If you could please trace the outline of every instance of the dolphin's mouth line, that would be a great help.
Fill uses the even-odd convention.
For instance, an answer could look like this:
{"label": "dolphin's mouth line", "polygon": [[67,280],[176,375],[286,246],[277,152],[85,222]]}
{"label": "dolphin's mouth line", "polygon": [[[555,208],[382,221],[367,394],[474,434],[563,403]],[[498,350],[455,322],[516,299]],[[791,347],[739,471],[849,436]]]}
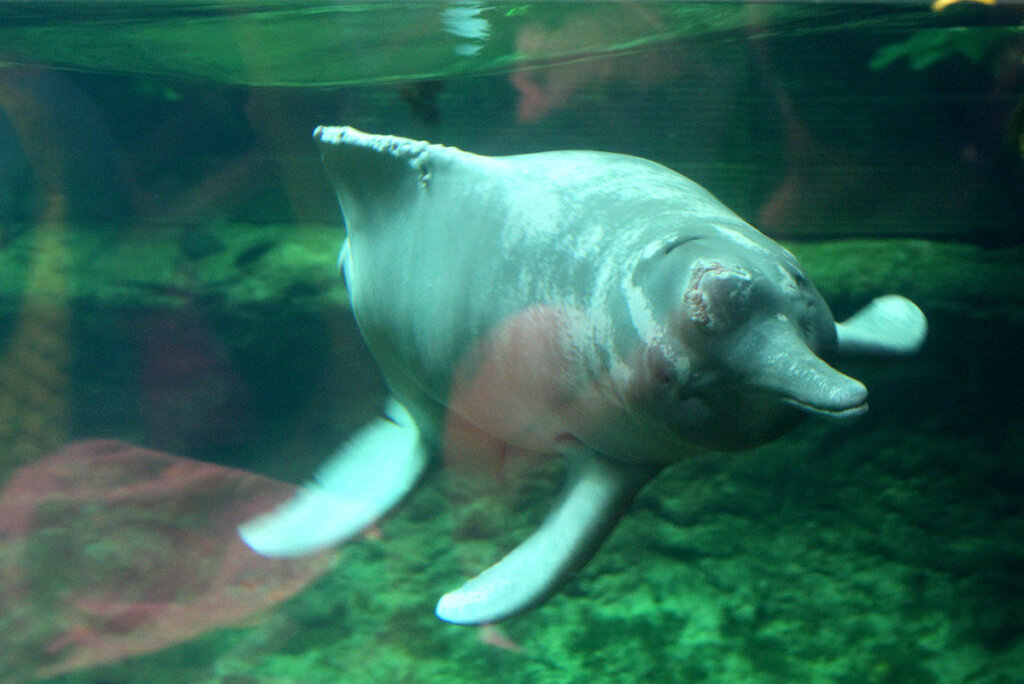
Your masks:
{"label": "dolphin's mouth line", "polygon": [[860,404],[851,407],[836,409],[830,409],[805,403],[790,397],[780,397],[780,401],[795,407],[803,411],[835,420],[847,420],[862,415],[868,411],[868,404],[866,400]]}

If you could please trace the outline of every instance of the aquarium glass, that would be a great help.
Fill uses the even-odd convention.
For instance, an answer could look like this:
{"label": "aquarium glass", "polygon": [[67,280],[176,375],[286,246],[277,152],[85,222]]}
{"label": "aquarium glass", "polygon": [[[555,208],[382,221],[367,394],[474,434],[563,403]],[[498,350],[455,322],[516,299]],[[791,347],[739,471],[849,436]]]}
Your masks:
{"label": "aquarium glass", "polygon": [[[0,0],[0,681],[82,683],[554,682],[1011,683],[1024,678],[1024,4],[1000,0],[913,2],[388,2],[213,0]],[[608,299],[614,325],[603,327],[585,314],[603,301],[579,293],[586,277],[643,288],[628,246],[639,224],[677,221],[656,211],[649,169],[686,176],[767,237],[732,246],[755,261],[725,266],[700,239],[664,243],[694,255],[694,274],[664,307]],[[403,462],[423,456],[424,472],[347,536],[276,558],[258,554],[240,538],[237,526],[334,477],[358,497],[379,501],[378,478],[402,478]],[[392,330],[368,310],[357,322],[339,260],[347,228],[383,223],[373,202],[344,214],[312,133],[321,124],[449,146],[487,159],[395,141],[339,164],[370,199],[386,195],[387,227],[352,245],[349,281],[372,268],[382,292],[409,293],[420,328]],[[549,572],[558,579],[506,619],[454,625],[434,615],[439,598],[488,568],[537,530],[583,462],[609,467],[554,526],[557,533],[510,573],[512,583]],[[827,420],[831,407],[775,393],[736,369],[757,358],[790,379],[802,373],[767,333],[790,318],[759,313],[812,286],[829,306],[793,332],[869,393],[869,412],[857,397],[853,420]],[[647,433],[628,433],[582,397],[614,403],[648,399],[682,367],[696,407],[718,406],[727,418],[688,413],[705,443],[655,465],[643,461]],[[921,349],[833,358],[834,325],[888,293],[910,298],[928,319]],[[618,320],[680,320],[716,335],[736,324],[716,307],[726,300],[760,326],[741,343],[680,345],[677,356],[615,357],[631,344]],[[636,367],[651,384],[621,392],[570,378],[551,333],[597,331],[602,378]],[[590,177],[618,156],[553,171],[557,156],[493,163],[490,157],[585,149],[643,158],[662,166]],[[527,310],[502,308],[546,277],[562,283],[559,296]],[[763,295],[758,259],[792,260],[771,239],[802,263],[773,271],[787,286]],[[285,547],[340,523],[327,515],[307,515]],[[350,472],[319,470],[345,449],[376,455]],[[419,352],[456,370],[439,378],[404,360]],[[471,267],[493,263],[513,287],[494,289]],[[806,418],[755,441],[776,411]],[[590,252],[571,272],[547,243]],[[885,318],[861,324],[884,337],[913,335]],[[369,308],[403,307],[401,296],[368,294]],[[428,418],[446,429],[403,442]],[[720,211],[684,230],[720,230]],[[698,215],[715,201],[688,189]],[[485,239],[507,225],[505,252]],[[519,442],[488,425],[516,425]],[[589,429],[564,429],[569,412]]]}

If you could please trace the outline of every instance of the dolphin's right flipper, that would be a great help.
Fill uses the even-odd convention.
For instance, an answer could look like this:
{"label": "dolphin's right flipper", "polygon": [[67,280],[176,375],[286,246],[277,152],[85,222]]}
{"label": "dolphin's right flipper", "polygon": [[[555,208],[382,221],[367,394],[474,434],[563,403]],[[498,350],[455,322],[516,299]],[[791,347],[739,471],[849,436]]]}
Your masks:
{"label": "dolphin's right flipper", "polygon": [[456,590],[445,594],[437,604],[436,613],[439,618],[452,623],[470,625],[494,622],[513,616],[537,605],[561,588],[571,575],[589,560],[628,508],[636,493],[659,471],[661,467],[615,462],[588,451],[581,455],[570,472],[569,482],[560,501],[534,533],[501,560]]}
{"label": "dolphin's right flipper", "polygon": [[408,494],[426,468],[428,453],[413,419],[397,401],[391,400],[386,413],[388,418],[380,418],[358,431],[320,470],[313,481],[275,510],[252,519],[239,526],[239,533],[244,542],[262,556],[288,557],[311,553],[350,539],[383,515]]}
{"label": "dolphin's right flipper", "polygon": [[853,355],[881,355],[886,356],[910,354],[917,351],[923,343],[927,333],[927,321],[923,313],[913,302],[899,295],[887,295],[877,298],[844,322],[836,324],[839,353]]}

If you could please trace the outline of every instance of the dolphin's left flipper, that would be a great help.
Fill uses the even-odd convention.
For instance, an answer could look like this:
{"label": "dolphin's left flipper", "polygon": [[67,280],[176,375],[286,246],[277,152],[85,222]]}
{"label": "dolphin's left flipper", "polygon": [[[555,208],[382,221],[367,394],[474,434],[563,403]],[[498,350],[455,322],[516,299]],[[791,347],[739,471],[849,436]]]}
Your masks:
{"label": "dolphin's left flipper", "polygon": [[927,320],[919,308],[909,300],[899,295],[888,295],[877,298],[846,321],[836,324],[838,340],[838,350],[841,354],[900,355],[916,352],[923,343],[927,333]]}
{"label": "dolphin's left flipper", "polygon": [[539,604],[560,588],[572,574],[588,561],[627,509],[637,492],[660,470],[660,466],[630,464],[612,461],[590,452],[578,455],[572,465],[567,486],[560,501],[548,515],[539,529],[501,560],[456,590],[445,594],[437,604],[436,613],[439,618],[452,623],[469,625],[493,622],[513,616]]}
{"label": "dolphin's left flipper", "polygon": [[392,508],[412,489],[427,466],[428,453],[414,421],[405,408],[392,399],[386,411],[387,418],[380,418],[357,432],[316,475],[315,480],[275,510],[239,525],[239,535],[253,550],[264,556],[289,557],[317,551],[355,536]]}

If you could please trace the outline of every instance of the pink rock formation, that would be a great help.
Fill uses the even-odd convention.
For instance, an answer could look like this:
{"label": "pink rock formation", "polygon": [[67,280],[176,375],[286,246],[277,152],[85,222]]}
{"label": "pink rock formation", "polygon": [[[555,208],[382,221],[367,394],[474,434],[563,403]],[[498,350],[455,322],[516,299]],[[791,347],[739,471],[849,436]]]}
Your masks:
{"label": "pink rock formation", "polygon": [[236,536],[236,524],[294,494],[294,486],[237,470],[156,452],[117,441],[97,440],[69,444],[48,458],[18,470],[0,492],[0,552],[6,570],[0,574],[0,613],[23,616],[33,629],[19,631],[20,620],[5,621],[0,640],[18,645],[19,667],[38,675],[52,675],[155,651],[239,621],[292,596],[329,567],[331,556],[326,553],[294,560],[266,559],[253,554]]}

